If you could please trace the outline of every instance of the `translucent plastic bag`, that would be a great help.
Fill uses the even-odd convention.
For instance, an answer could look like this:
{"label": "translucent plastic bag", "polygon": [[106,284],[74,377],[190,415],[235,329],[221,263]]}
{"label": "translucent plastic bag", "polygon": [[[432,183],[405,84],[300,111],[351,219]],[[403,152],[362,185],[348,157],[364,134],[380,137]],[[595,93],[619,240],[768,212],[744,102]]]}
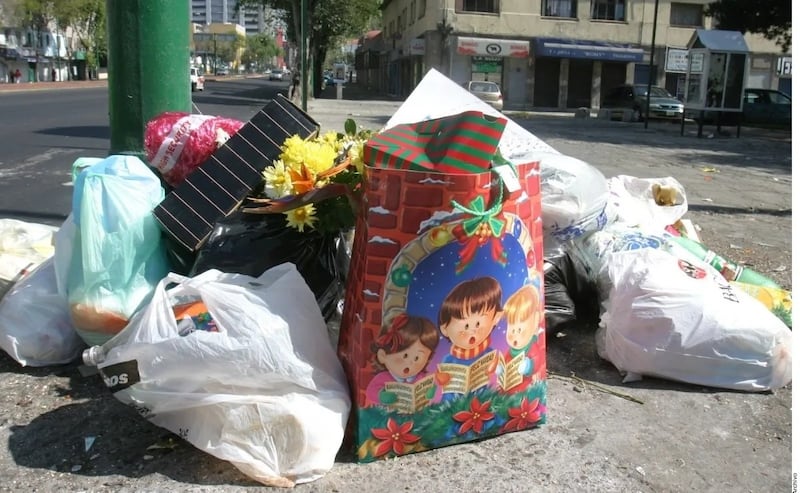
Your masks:
{"label": "translucent plastic bag", "polygon": [[43,262],[27,276],[16,283],[0,303],[0,347],[23,366],[44,366],[66,364],[78,358],[85,345],[74,329],[71,322],[66,298],[58,293],[53,258],[51,257]]}
{"label": "translucent plastic bag", "polygon": [[[331,468],[341,445],[350,407],[349,393],[343,370],[328,337],[326,326],[313,295],[293,264],[285,263],[266,271],[259,278],[210,270],[190,279],[170,273],[158,286],[150,304],[135,316],[128,327],[102,347],[91,347],[83,357],[87,364],[95,363],[117,399],[136,408],[148,421],[176,433],[203,451],[230,462],[247,475],[267,485],[290,486],[319,478]],[[170,282],[178,285],[165,289]]]}
{"label": "translucent plastic bag", "polygon": [[[70,247],[72,251],[67,279],[67,292],[72,320],[80,336],[90,345],[103,343],[126,326],[129,317],[152,295],[154,288],[169,270],[159,226],[151,212],[164,197],[164,191],[157,176],[140,160],[133,156],[111,156],[88,167],[77,175],[73,197],[72,220],[75,225]],[[73,228],[70,224],[61,227],[66,233]]]}
{"label": "translucent plastic bag", "polygon": [[747,391],[763,391],[783,387],[791,381],[792,357],[792,333],[785,325],[757,300],[729,284],[713,267],[696,259],[681,258],[663,250],[646,248],[610,254],[608,272],[613,286],[596,337],[599,355],[626,374],[625,381],[639,380],[644,374],[695,384]]}
{"label": "translucent plastic bag", "polygon": [[541,195],[543,230],[545,237],[545,252],[551,252],[560,248],[561,243],[578,238],[590,232],[602,229],[608,221],[605,207],[609,196],[605,177],[598,169],[585,162],[575,158],[559,154],[541,154],[536,157],[540,160],[541,178]]}
{"label": "translucent plastic bag", "polygon": [[688,210],[688,201],[684,187],[674,178],[670,177],[650,178],[640,178],[624,175],[620,175],[608,179],[609,198],[608,202],[610,214],[615,217],[615,221],[631,226],[636,226],[657,229],[662,229],[679,221]]}
{"label": "translucent plastic bag", "polygon": [[53,238],[56,228],[48,225],[33,223],[12,219],[0,219],[0,298],[19,280],[29,273],[54,253]]}

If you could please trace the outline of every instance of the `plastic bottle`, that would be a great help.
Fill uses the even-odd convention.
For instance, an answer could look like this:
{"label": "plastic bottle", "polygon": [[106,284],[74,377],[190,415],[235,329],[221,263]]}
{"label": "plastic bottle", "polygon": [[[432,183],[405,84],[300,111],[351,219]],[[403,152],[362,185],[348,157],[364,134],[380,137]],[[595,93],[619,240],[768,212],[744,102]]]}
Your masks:
{"label": "plastic bottle", "polygon": [[681,236],[675,236],[669,239],[682,247],[690,253],[713,267],[718,271],[729,281],[735,281],[760,286],[771,287],[780,289],[780,286],[773,280],[748,268],[739,265],[721,256],[715,252],[709,249],[702,244],[691,239]]}
{"label": "plastic bottle", "polygon": [[82,355],[83,363],[87,366],[95,367],[103,362],[105,358],[105,350],[103,346],[93,346],[83,351]]}

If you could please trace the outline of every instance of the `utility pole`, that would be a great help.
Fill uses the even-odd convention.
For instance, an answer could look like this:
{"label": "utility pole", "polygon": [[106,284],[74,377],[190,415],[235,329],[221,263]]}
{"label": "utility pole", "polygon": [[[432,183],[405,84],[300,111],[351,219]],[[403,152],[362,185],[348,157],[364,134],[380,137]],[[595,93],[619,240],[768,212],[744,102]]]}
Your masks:
{"label": "utility pole", "polygon": [[651,91],[653,83],[654,59],[655,43],[657,23],[658,16],[659,0],[655,0],[653,24],[651,43],[647,93],[646,98],[646,102],[644,128],[647,129],[649,120]]}
{"label": "utility pole", "polygon": [[191,100],[189,66],[190,44],[190,13],[189,2],[173,0],[107,0],[109,80],[109,118],[111,133],[110,154],[123,154],[136,155],[144,159],[144,130],[148,121],[162,112],[169,111],[191,112]]}
{"label": "utility pole", "polygon": [[307,0],[301,0],[300,9],[300,29],[301,43],[300,47],[301,69],[301,81],[300,85],[301,95],[301,108],[303,111],[307,111],[307,105],[308,97],[307,92],[308,86],[307,47],[306,43],[307,33]]}

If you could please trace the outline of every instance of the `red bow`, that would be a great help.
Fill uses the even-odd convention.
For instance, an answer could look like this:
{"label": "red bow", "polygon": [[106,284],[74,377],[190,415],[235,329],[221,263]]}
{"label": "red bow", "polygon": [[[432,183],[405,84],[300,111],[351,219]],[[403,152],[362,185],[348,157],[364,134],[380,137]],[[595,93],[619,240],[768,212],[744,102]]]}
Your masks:
{"label": "red bow", "polygon": [[393,320],[388,330],[377,339],[377,344],[390,354],[398,351],[402,341],[402,340],[398,330],[408,323],[408,316],[405,314],[398,314]]}

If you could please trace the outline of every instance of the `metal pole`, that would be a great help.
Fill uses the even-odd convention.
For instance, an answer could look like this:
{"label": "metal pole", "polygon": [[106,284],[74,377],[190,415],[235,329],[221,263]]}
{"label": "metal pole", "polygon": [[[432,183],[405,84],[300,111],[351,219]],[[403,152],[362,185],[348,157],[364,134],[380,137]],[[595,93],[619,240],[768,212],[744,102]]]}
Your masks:
{"label": "metal pole", "polygon": [[308,77],[306,36],[307,38],[307,0],[301,0],[300,11],[300,32],[301,41],[300,48],[300,59],[301,81],[300,85],[301,95],[301,108],[303,111],[307,111],[307,83]]}
{"label": "metal pole", "polygon": [[659,0],[655,0],[652,36],[651,42],[650,57],[648,80],[648,86],[646,98],[646,105],[644,126],[646,130],[648,127],[650,107],[650,93],[652,88],[653,80],[654,61],[655,43],[657,23],[658,16]]}
{"label": "metal pole", "polygon": [[144,160],[144,128],[148,121],[162,112],[170,111],[191,112],[191,104],[189,62],[190,42],[190,31],[188,27],[190,16],[189,2],[170,0],[106,0],[107,7],[109,92],[110,154],[123,154],[136,155]]}

